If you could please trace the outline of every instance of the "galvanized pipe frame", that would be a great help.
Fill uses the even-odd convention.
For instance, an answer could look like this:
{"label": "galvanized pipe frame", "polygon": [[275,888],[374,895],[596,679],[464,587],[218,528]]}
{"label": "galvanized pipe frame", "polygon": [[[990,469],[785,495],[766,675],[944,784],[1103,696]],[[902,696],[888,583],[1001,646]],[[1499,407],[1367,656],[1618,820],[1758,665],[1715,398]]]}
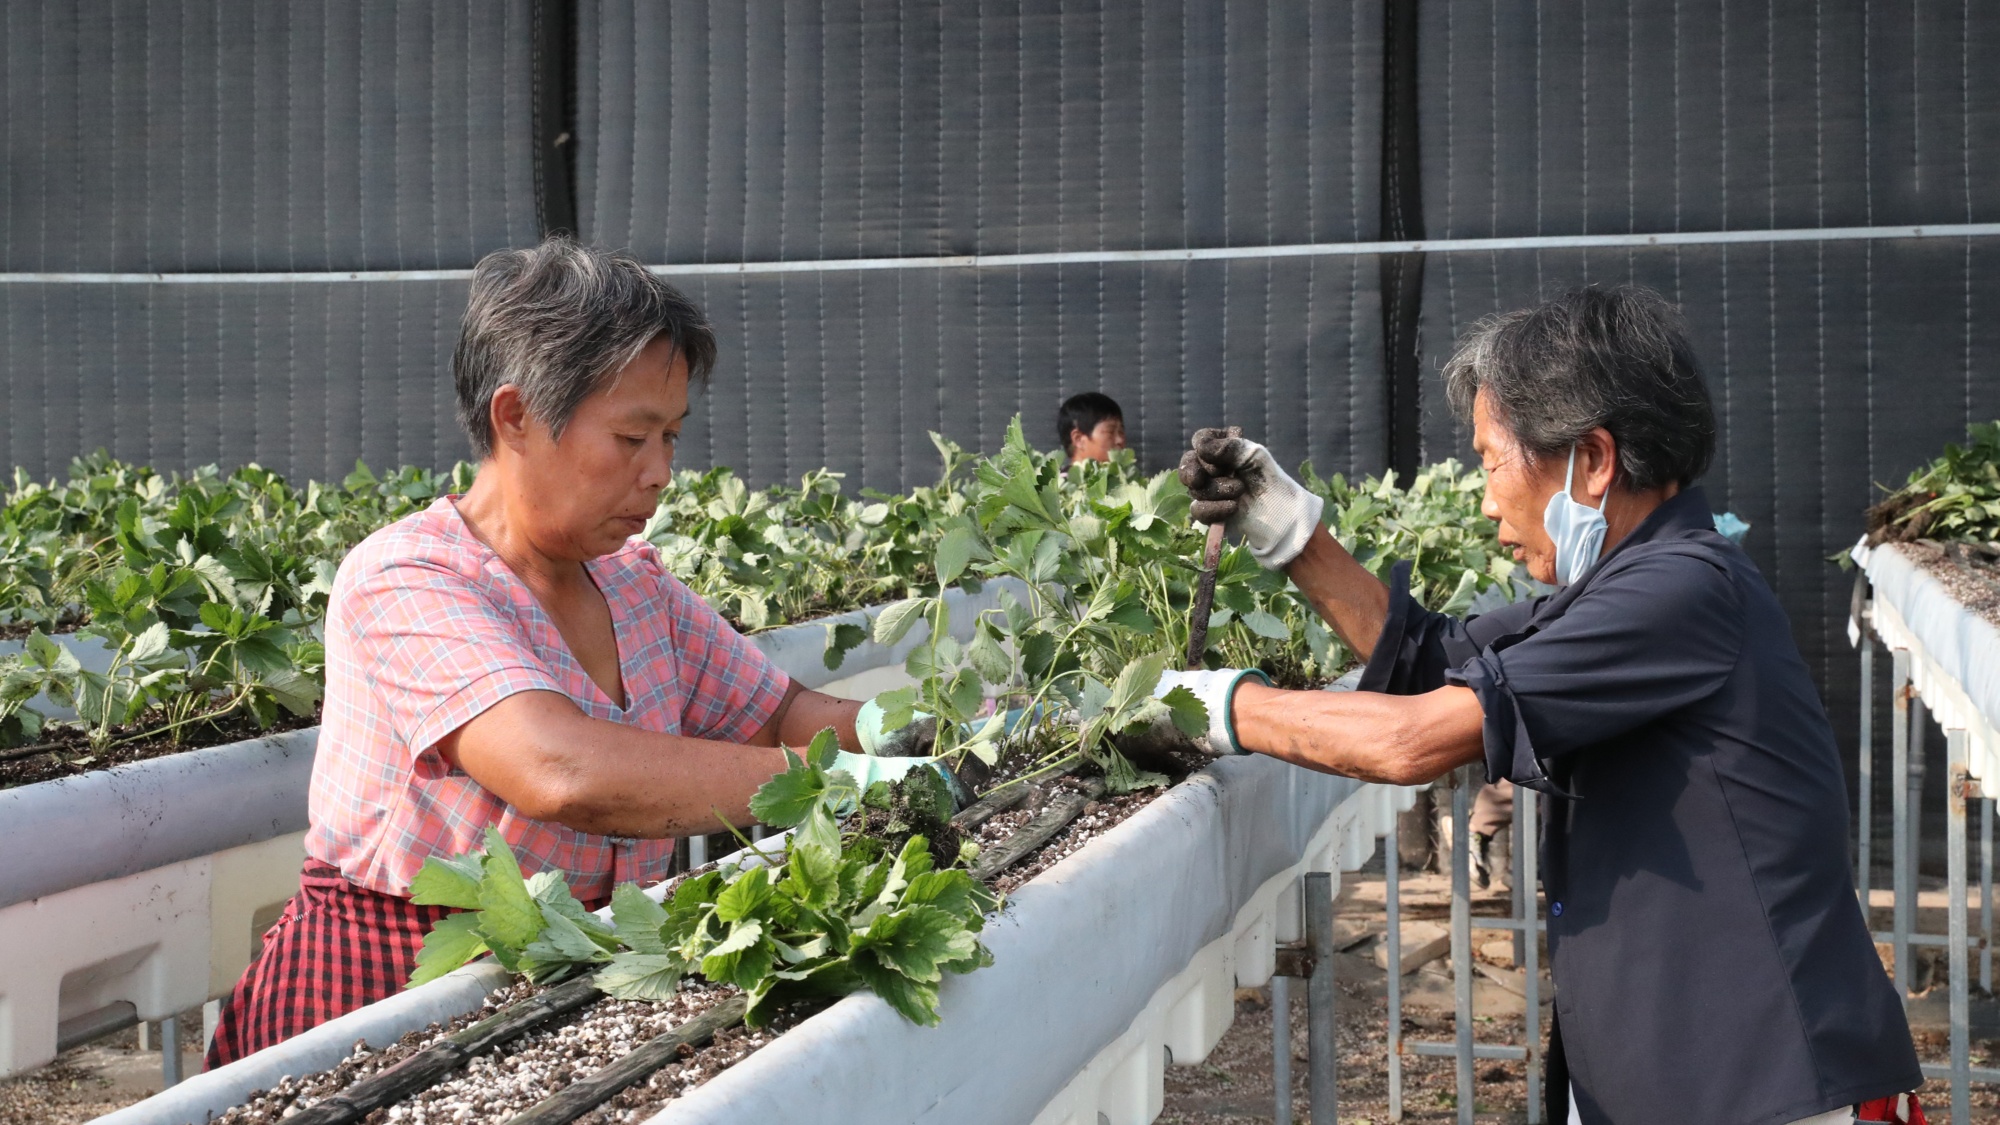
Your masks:
{"label": "galvanized pipe frame", "polygon": [[[1967,1120],[1971,1082],[2000,1083],[2000,1068],[1971,1067],[1969,1024],[1970,953],[1979,948],[1982,989],[1992,990],[1993,802],[1970,771],[1969,732],[1961,726],[1946,727],[1947,755],[1946,814],[1947,934],[1917,933],[1918,858],[1921,844],[1921,789],[1913,801],[1911,788],[1922,784],[1921,757],[1929,715],[1913,677],[1915,633],[1895,638],[1879,631],[1873,597],[1859,603],[1854,640],[1862,661],[1857,814],[1860,821],[1856,883],[1865,916],[1873,927],[1870,896],[1874,794],[1872,696],[1875,640],[1881,639],[1891,654],[1891,876],[1893,900],[1891,930],[1873,933],[1874,940],[1892,943],[1895,985],[1907,1004],[1914,976],[1911,952],[1913,946],[1943,946],[1947,949],[1948,1062],[1922,1064],[1924,1077],[1949,1081],[1953,1120]],[[1980,805],[1980,936],[1971,934],[1967,842],[1969,800]]]}
{"label": "galvanized pipe frame", "polygon": [[1528,1125],[1539,1125],[1543,1121],[1540,998],[1540,933],[1546,928],[1539,915],[1539,837],[1538,794],[1532,789],[1516,786],[1511,831],[1515,841],[1509,918],[1481,918],[1479,928],[1513,930],[1517,965],[1524,971],[1524,1044],[1479,1044],[1474,1037],[1470,894],[1470,807],[1473,790],[1482,778],[1482,766],[1461,768],[1452,788],[1452,869],[1451,934],[1456,1036],[1451,1042],[1402,1039],[1402,1018],[1399,856],[1394,828],[1384,842],[1387,969],[1387,1053],[1389,1114],[1392,1121],[1403,1120],[1403,1055],[1454,1058],[1460,1125],[1473,1125],[1476,1083],[1475,1062],[1481,1058],[1526,1062]]}

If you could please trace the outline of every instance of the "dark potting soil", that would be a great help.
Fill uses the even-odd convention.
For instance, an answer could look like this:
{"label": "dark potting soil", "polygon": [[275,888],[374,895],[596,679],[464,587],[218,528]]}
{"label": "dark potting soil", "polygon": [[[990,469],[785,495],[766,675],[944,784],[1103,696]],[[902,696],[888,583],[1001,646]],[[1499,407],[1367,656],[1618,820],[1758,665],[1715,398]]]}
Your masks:
{"label": "dark potting soil", "polygon": [[320,723],[318,708],[311,716],[298,716],[282,711],[273,726],[261,729],[247,712],[238,711],[217,721],[192,724],[176,731],[177,737],[164,735],[127,743],[115,741],[134,732],[131,728],[113,729],[114,744],[102,749],[92,749],[87,733],[78,727],[62,726],[46,727],[37,743],[0,749],[0,789],[74,776],[107,768],[309,727]]}

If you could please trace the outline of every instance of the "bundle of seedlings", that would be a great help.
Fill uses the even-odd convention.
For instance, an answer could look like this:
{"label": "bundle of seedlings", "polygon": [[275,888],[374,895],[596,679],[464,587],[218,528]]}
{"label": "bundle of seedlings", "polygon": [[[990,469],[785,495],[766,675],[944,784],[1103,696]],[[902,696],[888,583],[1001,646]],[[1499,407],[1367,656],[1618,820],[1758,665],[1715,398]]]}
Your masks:
{"label": "bundle of seedlings", "polygon": [[1866,516],[1867,544],[1873,545],[1931,540],[1991,545],[2000,540],[2000,421],[1971,425],[1966,445],[1947,444],[1941,456],[1911,474],[1905,484],[1868,509]]}
{"label": "bundle of seedlings", "polygon": [[[1892,544],[1944,586],[1957,602],[1989,622],[2000,626],[2000,422],[1972,425],[1966,446],[1947,444],[1943,455],[1910,475],[1908,482],[1868,510],[1866,542],[1869,546]],[[1852,564],[1845,553],[1837,558],[1844,567]]]}

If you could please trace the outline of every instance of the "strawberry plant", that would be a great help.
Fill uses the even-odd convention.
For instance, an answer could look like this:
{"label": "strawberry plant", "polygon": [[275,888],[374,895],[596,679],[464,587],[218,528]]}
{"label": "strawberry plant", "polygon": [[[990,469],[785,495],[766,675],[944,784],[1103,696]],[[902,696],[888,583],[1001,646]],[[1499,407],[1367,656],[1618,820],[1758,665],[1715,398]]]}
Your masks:
{"label": "strawberry plant", "polygon": [[1973,423],[1965,445],[1947,444],[1941,456],[1911,474],[1904,485],[1867,510],[1868,539],[1871,544],[1929,539],[1981,542],[2000,540],[2000,422]]}
{"label": "strawberry plant", "polygon": [[795,1000],[838,997],[866,987],[915,1024],[937,1024],[937,988],[944,975],[971,972],[992,962],[976,936],[999,901],[959,866],[938,867],[923,836],[910,836],[899,848],[837,826],[838,809],[855,809],[854,780],[831,766],[837,746],[830,730],[815,738],[803,757],[787,752],[792,768],[761,787],[756,799],[760,815],[795,832],[777,856],[755,851],[758,863],[685,877],[662,904],[628,882],[613,890],[610,925],[583,910],[560,879],[545,871],[526,878],[503,840],[490,829],[485,852],[428,860],[411,887],[414,901],[463,909],[438,923],[427,935],[410,986],[425,983],[489,951],[506,970],[545,984],[596,966],[595,985],[618,999],[665,1001],[688,974],[741,988],[748,996],[747,1022],[761,1025],[779,1005]]}

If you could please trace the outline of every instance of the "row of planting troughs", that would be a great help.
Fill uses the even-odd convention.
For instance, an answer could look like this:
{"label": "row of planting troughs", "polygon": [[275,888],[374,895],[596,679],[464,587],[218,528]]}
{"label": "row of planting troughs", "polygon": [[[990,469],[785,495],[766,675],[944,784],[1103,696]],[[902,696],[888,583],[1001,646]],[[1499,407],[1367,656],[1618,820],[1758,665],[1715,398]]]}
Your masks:
{"label": "row of planting troughs", "polygon": [[[1027,448],[1016,426],[997,455],[972,458],[942,439],[939,483],[901,496],[844,494],[835,474],[809,474],[798,488],[751,489],[725,470],[678,474],[646,532],[670,567],[802,683],[941,716],[942,750],[982,758],[998,779],[983,801],[953,817],[922,791],[848,792],[808,757],[761,798],[760,817],[792,833],[673,888],[632,888],[604,919],[586,914],[546,878],[525,881],[552,933],[479,933],[478,913],[460,914],[430,965],[490,950],[490,957],[123,1112],[121,1120],[201,1120],[267,1088],[483,1004],[508,964],[585,1005],[585,1015],[514,1016],[515,1034],[482,1040],[491,1059],[627,1006],[716,998],[792,1027],[744,1063],[668,1093],[675,1119],[850,1104],[881,1120],[953,1110],[952,1119],[1145,1120],[1157,1106],[1162,1059],[1198,1060],[1229,1024],[1232,986],[1270,976],[1273,941],[1297,936],[1297,876],[1362,863],[1399,795],[1257,759],[1211,764],[1122,750],[1140,730],[1195,722],[1187,700],[1150,698],[1158,669],[1184,648],[1199,539],[1172,474],[1144,477],[1126,464],[1070,468]],[[223,994],[249,959],[255,925],[295,890],[321,660],[317,630],[338,558],[370,530],[466,485],[470,472],[355,474],[339,487],[293,487],[258,468],[173,478],[94,460],[54,487],[18,480],[0,515],[0,619],[15,650],[0,657],[0,764],[19,782],[0,792],[0,945],[23,951],[0,982],[0,1071],[21,1070],[111,1019],[159,1019]],[[1420,598],[1457,607],[1512,577],[1477,510],[1481,478],[1446,462],[1409,483],[1301,477],[1328,497],[1332,530],[1372,569],[1410,558]],[[1291,687],[1328,683],[1352,661],[1285,581],[1234,550],[1222,560],[1207,660],[1260,667]],[[642,1091],[672,1060],[662,1038],[652,1072],[629,1060],[605,1073]],[[593,1085],[577,1079],[565,1103],[527,1120],[574,1120]],[[476,880],[512,862],[491,854],[438,867]],[[361,1108],[323,1088],[314,1121]],[[924,1083],[887,1082],[918,1057]],[[783,1083],[743,1077],[783,1065]]]}

